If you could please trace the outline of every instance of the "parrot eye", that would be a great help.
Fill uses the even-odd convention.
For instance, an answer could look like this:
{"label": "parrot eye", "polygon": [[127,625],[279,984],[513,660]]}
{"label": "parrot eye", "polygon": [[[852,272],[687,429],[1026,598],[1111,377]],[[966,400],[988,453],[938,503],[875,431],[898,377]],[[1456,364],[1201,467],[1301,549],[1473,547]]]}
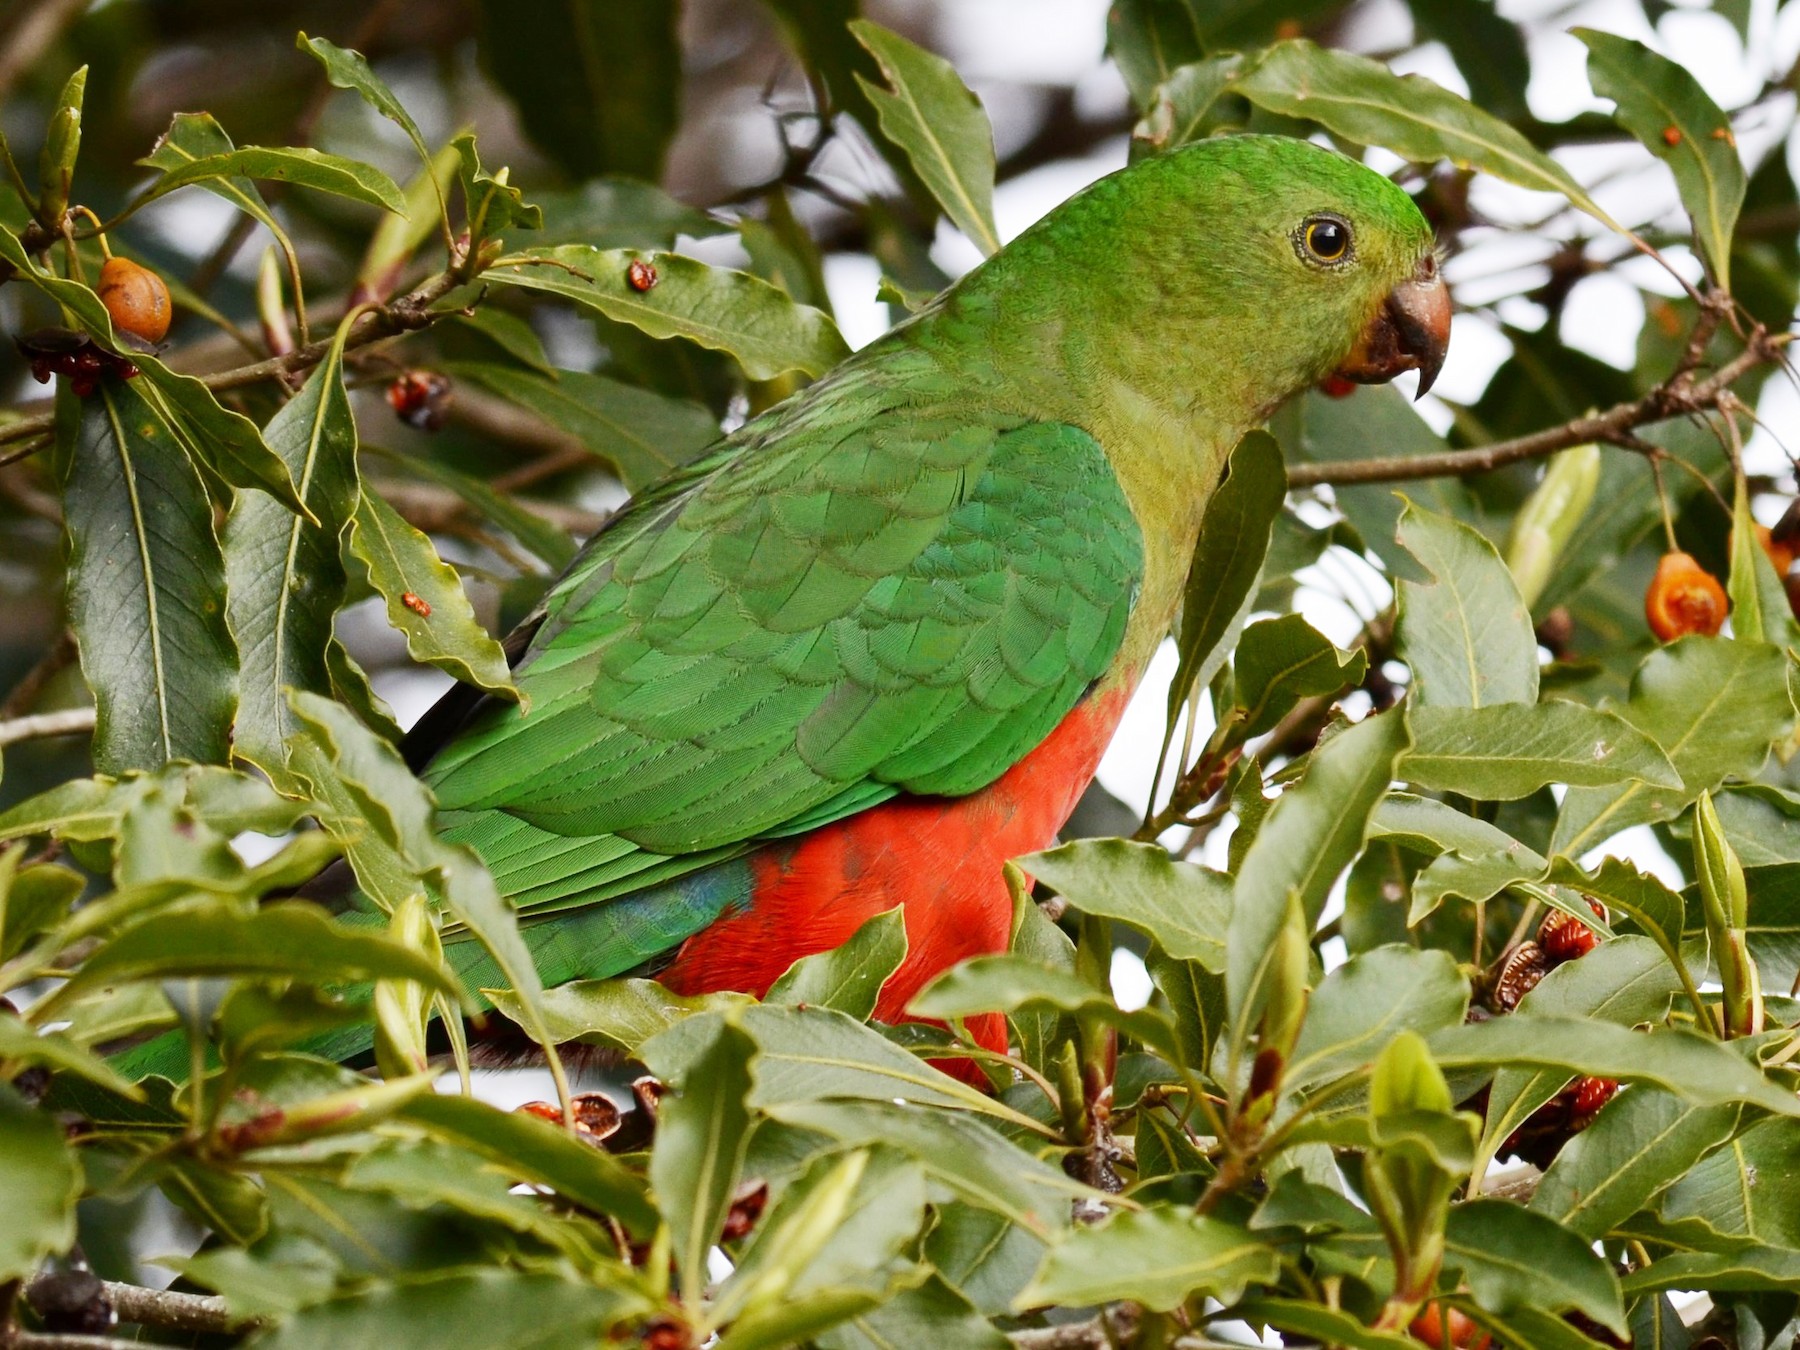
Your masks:
{"label": "parrot eye", "polygon": [[1348,223],[1335,216],[1316,216],[1304,222],[1299,233],[1299,241],[1308,260],[1330,264],[1342,263],[1351,255],[1351,231]]}

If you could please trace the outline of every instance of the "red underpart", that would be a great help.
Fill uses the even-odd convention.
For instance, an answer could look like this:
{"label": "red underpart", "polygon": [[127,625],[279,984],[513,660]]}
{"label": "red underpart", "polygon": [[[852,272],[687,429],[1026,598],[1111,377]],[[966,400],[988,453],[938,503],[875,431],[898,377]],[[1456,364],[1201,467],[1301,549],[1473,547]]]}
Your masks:
{"label": "red underpart", "polygon": [[[731,989],[761,996],[795,959],[842,945],[867,919],[903,904],[909,955],[883,989],[873,1015],[886,1023],[904,1021],[907,1004],[935,975],[969,957],[1006,951],[1010,941],[1011,903],[1001,869],[1006,860],[1050,846],[1097,768],[1127,704],[1129,685],[1080,703],[1044,741],[986,789],[962,798],[900,798],[815,831],[789,846],[755,857],[756,884],[751,906],[688,939],[658,980],[681,995]],[[967,1029],[981,1046],[1004,1054],[1007,1047],[1005,1021],[996,1013],[968,1018]]]}

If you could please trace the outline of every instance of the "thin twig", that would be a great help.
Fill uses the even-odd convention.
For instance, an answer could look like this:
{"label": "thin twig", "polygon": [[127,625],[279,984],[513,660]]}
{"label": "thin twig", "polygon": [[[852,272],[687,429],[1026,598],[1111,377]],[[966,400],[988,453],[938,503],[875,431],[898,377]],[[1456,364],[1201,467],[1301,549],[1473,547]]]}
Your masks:
{"label": "thin twig", "polygon": [[64,628],[50,648],[18,682],[0,703],[0,721],[21,716],[29,711],[48,682],[71,664],[76,656],[76,647],[72,633]]}
{"label": "thin twig", "polygon": [[225,1298],[172,1291],[159,1291],[124,1283],[104,1282],[104,1291],[121,1321],[176,1330],[222,1333],[247,1325],[245,1319],[231,1316]]}
{"label": "thin twig", "polygon": [[91,732],[95,725],[95,708],[83,707],[25,716],[0,723],[0,747],[30,740]]}
{"label": "thin twig", "polygon": [[[430,307],[464,282],[452,269],[433,276],[405,296],[378,307],[371,307],[346,339],[345,350],[354,350],[403,333],[430,327],[445,315],[432,311]],[[285,355],[196,378],[214,391],[233,389],[281,378],[313,367],[325,359],[331,348],[331,339],[321,338]],[[44,412],[0,426],[0,444],[42,435],[53,430],[54,412]]]}
{"label": "thin twig", "polygon": [[142,1342],[107,1336],[93,1336],[69,1333],[52,1333],[15,1330],[3,1344],[7,1350],[142,1350]]}

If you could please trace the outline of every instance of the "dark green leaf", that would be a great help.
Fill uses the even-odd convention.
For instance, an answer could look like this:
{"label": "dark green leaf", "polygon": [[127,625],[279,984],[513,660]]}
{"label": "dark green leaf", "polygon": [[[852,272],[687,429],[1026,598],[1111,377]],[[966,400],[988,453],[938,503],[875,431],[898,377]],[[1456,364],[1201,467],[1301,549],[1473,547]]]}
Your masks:
{"label": "dark green leaf", "polygon": [[1617,1096],[1590,1126],[1564,1145],[1532,1196],[1531,1207],[1591,1241],[1605,1236],[1614,1225],[1629,1217],[1734,1132],[1741,1112],[1737,1105],[1700,1106],[1654,1088],[1637,1086]]}
{"label": "dark green leaf", "polygon": [[1370,1329],[1354,1316],[1323,1305],[1290,1298],[1252,1298],[1233,1310],[1250,1322],[1268,1324],[1332,1346],[1346,1347],[1350,1350],[1416,1350],[1419,1340]]}
{"label": "dark green leaf", "polygon": [[1468,983],[1448,953],[1388,945],[1354,957],[1328,975],[1310,997],[1305,1022],[1286,1069],[1283,1085],[1297,1091],[1368,1063],[1399,1031],[1408,1030],[1424,1035],[1461,1022],[1469,1004]]}
{"label": "dark green leaf", "polygon": [[371,583],[384,599],[389,623],[405,635],[408,654],[417,661],[438,667],[459,681],[518,699],[507,658],[499,643],[478,623],[459,575],[441,560],[430,539],[405,521],[384,499],[366,489],[359,492],[348,541],[351,550],[366,566]]}
{"label": "dark green leaf", "polygon": [[922,1285],[904,1291],[878,1307],[818,1337],[821,1350],[883,1350],[903,1346],[929,1346],[937,1350],[1008,1350],[1010,1341],[977,1312],[963,1292],[935,1274]]}
{"label": "dark green leaf", "polygon": [[1308,922],[1315,922],[1337,877],[1361,851],[1372,814],[1394,778],[1395,766],[1407,746],[1407,733],[1402,718],[1391,713],[1373,716],[1336,735],[1313,752],[1301,783],[1288,788],[1270,811],[1239,870],[1227,944],[1228,981],[1233,1022],[1241,1028],[1252,1024],[1268,973],[1266,964],[1284,919],[1290,893],[1297,894]]}
{"label": "dark green leaf", "polygon": [[1570,31],[1588,47],[1588,74],[1596,94],[1616,101],[1615,116],[1651,153],[1669,164],[1694,227],[1697,241],[1720,288],[1730,289],[1731,239],[1746,189],[1746,177],[1729,120],[1688,70],[1629,37],[1578,27]]}
{"label": "dark green leaf", "polygon": [[1730,1253],[1678,1252],[1660,1257],[1650,1265],[1626,1275],[1621,1282],[1626,1295],[1662,1290],[1769,1291],[1791,1292],[1800,1282],[1800,1251],[1762,1247]]}
{"label": "dark green leaf", "polygon": [[226,576],[207,493],[171,431],[130,382],[106,377],[89,398],[79,401],[67,390],[59,398],[59,442],[62,446],[64,515],[69,545],[68,606],[85,676],[97,703],[94,762],[104,771],[155,767],[172,760],[224,761],[229,751],[237,652],[225,622]]}
{"label": "dark green leaf", "polygon": [[[849,352],[831,319],[818,310],[796,304],[778,288],[745,273],[714,267],[677,254],[621,250],[599,250],[583,244],[508,253],[482,274],[485,281],[551,293],[595,309],[609,318],[637,327],[654,338],[681,337],[733,355],[752,379],[765,380],[792,369],[817,377]],[[626,277],[634,261],[654,267],[656,281],[647,292],[634,289]]]}
{"label": "dark green leaf", "polygon": [[431,460],[403,460],[409,469],[439,484],[463,499],[477,513],[486,516],[489,522],[513,537],[554,569],[561,570],[574,558],[576,544],[566,532],[514,498],[495,491],[487,482]]}
{"label": "dark green leaf", "polygon": [[401,128],[414,147],[427,171],[431,168],[432,156],[416,123],[386,84],[374,72],[361,52],[339,47],[324,38],[310,38],[303,31],[296,36],[296,47],[309,52],[322,64],[327,78],[335,87],[356,92],[372,109]]}
{"label": "dark green leaf", "polygon": [[82,1190],[82,1172],[76,1156],[65,1141],[63,1128],[53,1115],[30,1107],[9,1084],[0,1083],[0,1194],[6,1197],[6,1222],[0,1225],[0,1280],[29,1279],[46,1256],[66,1250],[76,1237],[75,1204]]}
{"label": "dark green leaf", "polygon": [[1193,687],[1207,685],[1229,654],[1235,632],[1243,623],[1286,491],[1286,476],[1279,445],[1266,432],[1252,431],[1231,453],[1225,478],[1205,506],[1198,548],[1188,574],[1178,639],[1179,665],[1169,693],[1168,712],[1170,723]]}
{"label": "dark green leaf", "polygon": [[1722,1043],[1687,1031],[1638,1032],[1607,1023],[1567,1018],[1533,1017],[1516,1013],[1503,1018],[1446,1029],[1429,1038],[1433,1057],[1446,1070],[1460,1068],[1529,1067],[1648,1083],[1700,1104],[1749,1103],[1783,1115],[1800,1116],[1800,1099],[1762,1075]]}
{"label": "dark green leaf", "polygon": [[1134,157],[1146,153],[1161,153],[1207,137],[1222,126],[1241,123],[1249,113],[1245,100],[1230,88],[1243,59],[1234,53],[1184,64],[1155,86],[1149,98],[1146,113],[1133,129],[1131,149]]}
{"label": "dark green leaf", "polygon": [[1728,586],[1733,637],[1787,646],[1793,639],[1796,629],[1783,582],[1759,541],[1756,522],[1750,510],[1748,487],[1742,475],[1737,477],[1730,542],[1730,566]]}
{"label": "dark green leaf", "polygon": [[1414,742],[1401,765],[1401,775],[1417,785],[1485,801],[1518,799],[1552,783],[1598,787],[1630,780],[1658,788],[1679,789],[1681,779],[1659,746],[1617,714],[1559,700],[1533,704],[1497,704],[1484,707],[1422,706],[1409,708],[1407,718]]}
{"label": "dark green leaf", "polygon": [[903,909],[897,906],[862,923],[853,935],[840,947],[796,960],[766,993],[765,1002],[831,1008],[865,1022],[873,1013],[882,988],[908,955]]}
{"label": "dark green leaf", "polygon": [[142,1094],[106,1062],[61,1031],[42,1033],[10,1013],[0,1013],[0,1064],[10,1065],[3,1081],[10,1081],[25,1067],[36,1065],[56,1071],[75,1074],[118,1094],[135,1099]]}
{"label": "dark green leaf", "polygon": [[245,147],[210,155],[170,167],[131,202],[133,211],[181,187],[216,179],[249,178],[291,183],[405,214],[405,200],[394,181],[374,166],[305,147]]}
{"label": "dark green leaf", "polygon": [[1016,1293],[1024,1287],[1041,1262],[1044,1246],[1039,1239],[1001,1215],[960,1202],[936,1206],[936,1221],[926,1240],[923,1255],[941,1275],[985,1316],[1007,1312]]}
{"label": "dark green leaf", "polygon": [[1663,747],[1683,780],[1680,791],[1635,782],[1611,788],[1572,788],[1565,797],[1552,844],[1555,851],[1575,858],[1630,825],[1671,819],[1699,794],[1731,775],[1753,773],[1767,757],[1770,745],[1791,725],[1794,713],[1786,690],[1786,660],[1779,649],[1765,644],[1692,636],[1651,652],[1634,677],[1630,700],[1616,711]]}
{"label": "dark green leaf", "polygon": [[718,1240],[737,1183],[751,1120],[746,1100],[756,1046],[749,1036],[728,1022],[719,1021],[701,1053],[681,1064],[678,1075],[662,1079],[673,1091],[658,1104],[655,1146],[648,1174],[663,1215],[672,1230],[674,1255],[686,1302],[697,1308],[707,1282],[707,1252]]}
{"label": "dark green leaf", "polygon": [[1225,936],[1232,905],[1231,879],[1223,874],[1171,858],[1162,847],[1119,839],[1083,840],[1019,859],[1019,865],[1083,912],[1121,920],[1144,932],[1173,957],[1198,960],[1208,971],[1223,972],[1225,963]]}
{"label": "dark green leaf", "polygon": [[1360,682],[1368,666],[1364,651],[1342,652],[1297,613],[1250,624],[1239,640],[1234,661],[1234,693],[1241,723],[1238,734],[1247,738],[1272,729],[1299,700],[1310,697],[1329,697]]}
{"label": "dark green leaf", "polygon": [[1523,1306],[1549,1312],[1576,1311],[1618,1333],[1625,1334],[1626,1322],[1618,1281],[1609,1264],[1587,1242],[1544,1215],[1505,1201],[1478,1199],[1451,1207],[1445,1231],[1445,1265],[1461,1267],[1478,1303],[1501,1316]]}
{"label": "dark green leaf", "polygon": [[[706,1011],[721,1011],[749,1001],[748,995],[725,992],[686,997],[674,993],[652,979],[626,978],[606,980],[574,981],[544,991],[543,1014],[546,1026],[557,1043],[580,1040],[612,1047],[633,1056],[644,1041],[686,1017]],[[504,1014],[523,1025],[527,1016],[515,993],[509,990],[482,990]]]}
{"label": "dark green leaf", "polygon": [[573,189],[534,193],[543,215],[543,239],[544,244],[584,243],[597,248],[672,249],[679,235],[703,238],[729,232],[730,226],[672,197],[652,184],[627,177],[592,179]]}
{"label": "dark green leaf", "polygon": [[1523,187],[1562,194],[1576,206],[1611,227],[1616,225],[1561,165],[1530,144],[1518,131],[1449,90],[1419,75],[1398,76],[1374,60],[1297,39],[1275,44],[1250,63],[1235,87],[1261,107],[1288,116],[1310,119],[1360,144],[1382,146],[1411,161],[1428,164],[1443,158]]}
{"label": "dark green leaf", "polygon": [[1800,1126],[1791,1120],[1777,1118],[1755,1124],[1675,1180],[1662,1195],[1659,1209],[1664,1221],[1695,1220],[1720,1237],[1800,1251]]}
{"label": "dark green leaf", "polygon": [[226,522],[224,548],[229,589],[227,613],[242,659],[240,705],[233,751],[282,782],[286,757],[283,742],[298,724],[287,703],[288,689],[329,694],[331,681],[326,659],[333,621],[346,585],[339,544],[358,500],[356,424],[343,383],[342,360],[349,324],[340,325],[328,356],[268,424],[264,437],[289,469],[316,524],[299,518],[264,493],[249,491],[240,494]]}
{"label": "dark green leaf", "polygon": [[474,136],[464,132],[451,142],[459,157],[458,177],[465,201],[465,212],[472,240],[477,242],[499,235],[513,227],[534,230],[541,226],[542,216],[540,208],[525,201],[521,191],[510,184],[508,170],[504,167],[495,174],[489,174],[482,168]]}
{"label": "dark green leaf", "polygon": [[853,20],[849,29],[876,59],[888,88],[857,76],[865,95],[875,109],[883,135],[905,152],[913,168],[951,219],[984,254],[991,255],[1001,247],[993,221],[994,146],[991,127],[978,99],[966,87],[950,63],[868,20]]}
{"label": "dark green leaf", "polygon": [[353,1293],[302,1309],[255,1339],[258,1350],[340,1350],[356,1344],[402,1347],[421,1345],[428,1334],[438,1340],[449,1327],[460,1342],[490,1350],[533,1350],[547,1344],[547,1334],[568,1344],[597,1343],[618,1322],[647,1315],[653,1306],[646,1297],[621,1285],[603,1285],[554,1273],[464,1269],[406,1282],[377,1282]]}
{"label": "dark green leaf", "polygon": [[1127,1298],[1161,1312],[1179,1305],[1200,1291],[1227,1304],[1235,1301],[1249,1282],[1273,1283],[1280,1267],[1278,1250],[1236,1225],[1195,1214],[1187,1207],[1163,1207],[1117,1214],[1103,1226],[1076,1228],[1052,1245],[1031,1284],[1014,1299],[1016,1311],[1051,1304],[1086,1306]]}
{"label": "dark green leaf", "polygon": [[1469,526],[1409,503],[1399,521],[1399,540],[1435,579],[1428,585],[1402,579],[1398,586],[1398,646],[1413,672],[1413,689],[1408,702],[1414,705],[1474,708],[1510,703],[1535,703],[1538,690],[1537,647],[1528,611],[1511,576],[1492,544]]}
{"label": "dark green leaf", "polygon": [[678,26],[680,7],[669,0],[557,0],[522,7],[502,0],[481,0],[479,52],[487,71],[517,107],[527,135],[577,181],[606,173],[622,173],[654,182],[661,178],[665,153],[679,120],[682,79]]}
{"label": "dark green leaf", "polygon": [[626,488],[636,491],[660,479],[719,438],[718,421],[701,405],[586,372],[559,370],[552,379],[535,372],[486,363],[457,363],[447,366],[453,375],[476,383],[579,439],[584,447],[614,464]]}

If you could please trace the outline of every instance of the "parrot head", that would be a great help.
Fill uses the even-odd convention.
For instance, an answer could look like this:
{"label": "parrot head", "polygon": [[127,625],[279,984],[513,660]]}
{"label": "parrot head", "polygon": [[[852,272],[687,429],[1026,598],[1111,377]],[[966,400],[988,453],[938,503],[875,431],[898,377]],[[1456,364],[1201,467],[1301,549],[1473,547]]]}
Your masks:
{"label": "parrot head", "polygon": [[1119,367],[1163,385],[1168,395],[1221,422],[1256,421],[1292,394],[1334,376],[1360,383],[1382,383],[1409,369],[1418,372],[1420,393],[1432,384],[1448,350],[1451,298],[1439,271],[1432,230],[1401,187],[1351,158],[1304,140],[1266,135],[1224,135],[1147,158],[1094,184],[1045,218],[994,260],[1004,272],[1009,252],[1018,278],[1056,274],[1057,324],[1068,338],[1082,325],[1101,335]]}

